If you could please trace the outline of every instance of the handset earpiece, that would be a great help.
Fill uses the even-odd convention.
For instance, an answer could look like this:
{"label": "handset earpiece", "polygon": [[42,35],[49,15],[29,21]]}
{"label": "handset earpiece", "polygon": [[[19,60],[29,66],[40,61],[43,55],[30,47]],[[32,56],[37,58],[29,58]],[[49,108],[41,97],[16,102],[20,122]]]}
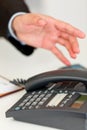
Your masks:
{"label": "handset earpiece", "polygon": [[76,69],[58,69],[60,70],[55,70],[42,73],[32,77],[28,79],[25,85],[25,89],[28,91],[32,91],[34,90],[43,88],[43,86],[44,86],[51,82],[52,83],[56,83],[60,81],[71,81],[69,80],[75,81],[79,81],[85,83],[83,84],[87,84],[87,70],[80,69],[82,70]]}

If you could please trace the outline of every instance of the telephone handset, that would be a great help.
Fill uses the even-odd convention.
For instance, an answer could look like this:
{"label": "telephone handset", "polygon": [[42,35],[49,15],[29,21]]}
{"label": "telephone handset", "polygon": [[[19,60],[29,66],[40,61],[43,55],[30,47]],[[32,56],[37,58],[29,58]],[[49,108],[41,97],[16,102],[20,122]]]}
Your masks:
{"label": "telephone handset", "polygon": [[56,83],[60,81],[77,81],[81,82],[85,84],[85,88],[87,91],[87,84],[86,86],[87,82],[87,70],[83,69],[85,70],[81,69],[83,70],[75,69],[66,69],[68,70],[64,69],[58,69],[60,70],[56,70],[43,73],[40,74],[28,79],[26,84],[25,85],[25,89],[28,91],[32,91],[34,90],[43,88],[44,85],[45,87],[48,83],[53,82],[51,83]]}

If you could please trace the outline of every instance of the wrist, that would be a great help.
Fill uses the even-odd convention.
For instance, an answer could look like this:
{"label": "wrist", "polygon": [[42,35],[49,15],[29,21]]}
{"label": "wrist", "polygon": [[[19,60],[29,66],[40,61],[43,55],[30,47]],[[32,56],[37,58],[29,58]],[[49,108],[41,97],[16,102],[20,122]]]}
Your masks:
{"label": "wrist", "polygon": [[18,40],[15,29],[15,25],[13,23],[15,18],[20,15],[27,14],[23,12],[21,12],[14,14],[10,19],[10,20],[8,24],[8,29],[12,37],[16,39],[17,40]]}

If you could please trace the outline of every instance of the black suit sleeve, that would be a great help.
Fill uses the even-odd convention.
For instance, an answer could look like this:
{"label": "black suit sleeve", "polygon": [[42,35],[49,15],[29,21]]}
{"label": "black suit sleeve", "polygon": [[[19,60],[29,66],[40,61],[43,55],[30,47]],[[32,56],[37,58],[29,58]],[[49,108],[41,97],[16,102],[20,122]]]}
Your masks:
{"label": "black suit sleeve", "polygon": [[9,39],[10,43],[13,43],[11,44],[15,46],[13,47],[15,47],[21,52],[26,55],[30,55],[33,51],[35,48],[32,47],[27,45],[23,45],[18,41],[16,40],[12,37],[11,36],[8,30],[8,23],[12,15],[18,12],[26,12],[30,13],[30,11],[26,4],[25,4],[24,0],[0,0],[0,36],[5,37],[8,41]]}

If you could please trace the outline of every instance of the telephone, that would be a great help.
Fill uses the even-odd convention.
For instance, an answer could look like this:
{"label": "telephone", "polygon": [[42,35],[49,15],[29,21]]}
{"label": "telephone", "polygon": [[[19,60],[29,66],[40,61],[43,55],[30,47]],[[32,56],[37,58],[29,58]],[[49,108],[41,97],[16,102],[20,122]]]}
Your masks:
{"label": "telephone", "polygon": [[[41,125],[46,126],[63,129],[66,130],[87,130],[86,117],[87,119],[87,70],[83,69],[58,69],[60,70],[55,70],[47,72],[42,73],[32,77],[28,79],[26,83],[25,84],[26,94],[15,104],[6,112],[6,117],[12,117],[16,120],[37,124]],[[71,90],[70,88],[71,86]],[[79,88],[80,86],[80,90]]]}

